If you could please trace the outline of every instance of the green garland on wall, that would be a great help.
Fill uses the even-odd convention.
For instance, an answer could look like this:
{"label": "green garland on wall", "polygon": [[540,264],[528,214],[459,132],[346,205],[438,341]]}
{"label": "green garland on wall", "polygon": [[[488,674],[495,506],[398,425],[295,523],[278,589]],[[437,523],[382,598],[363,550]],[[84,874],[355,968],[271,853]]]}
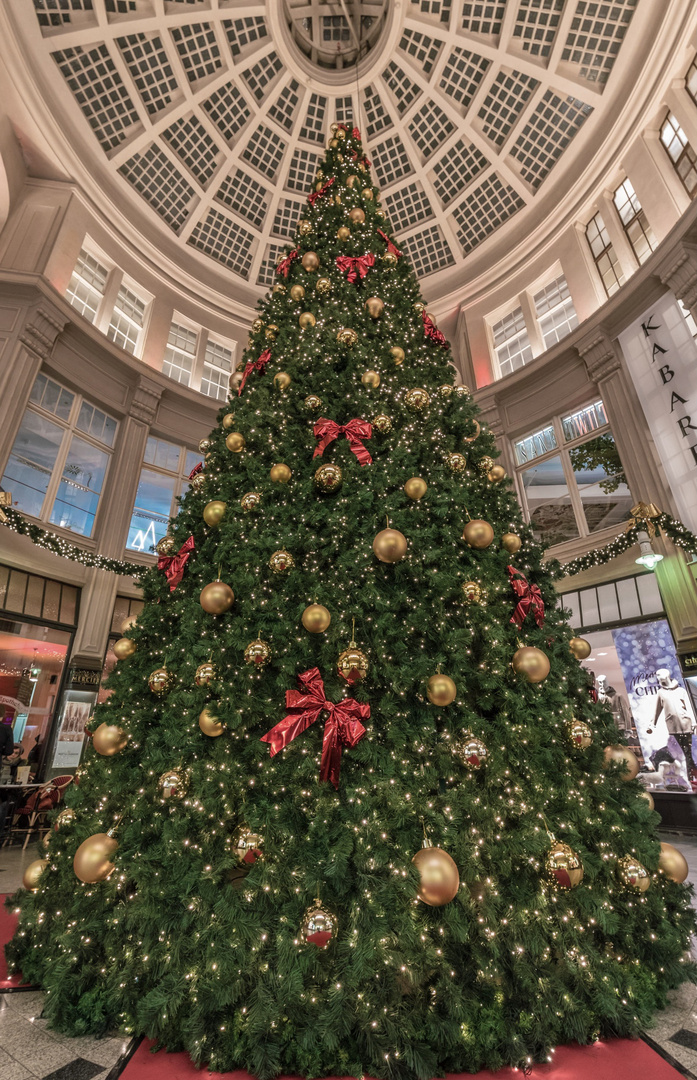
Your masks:
{"label": "green garland on wall", "polygon": [[149,567],[127,561],[110,558],[87,551],[68,542],[59,536],[27,521],[19,512],[7,505],[1,505],[0,510],[0,520],[8,528],[20,535],[27,536],[34,544],[59,556],[81,564],[125,576],[140,577]]}

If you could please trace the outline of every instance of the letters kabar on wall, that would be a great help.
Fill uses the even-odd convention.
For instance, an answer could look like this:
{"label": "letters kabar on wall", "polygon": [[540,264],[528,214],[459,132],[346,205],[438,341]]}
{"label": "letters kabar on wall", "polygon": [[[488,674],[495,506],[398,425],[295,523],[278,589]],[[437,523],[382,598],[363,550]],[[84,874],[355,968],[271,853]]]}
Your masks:
{"label": "letters kabar on wall", "polygon": [[688,446],[697,467],[697,436],[692,433],[697,433],[697,424],[692,424],[692,416],[687,414],[686,407],[690,397],[681,395],[676,380],[676,372],[669,361],[670,349],[662,346],[657,339],[657,334],[661,331],[662,327],[660,323],[654,324],[654,316],[650,315],[646,321],[642,323],[642,329],[647,338],[651,341],[652,351],[652,363],[658,363],[658,372],[663,386],[667,388],[666,401],[671,414],[676,413],[676,422],[680,430],[681,436],[690,440]]}

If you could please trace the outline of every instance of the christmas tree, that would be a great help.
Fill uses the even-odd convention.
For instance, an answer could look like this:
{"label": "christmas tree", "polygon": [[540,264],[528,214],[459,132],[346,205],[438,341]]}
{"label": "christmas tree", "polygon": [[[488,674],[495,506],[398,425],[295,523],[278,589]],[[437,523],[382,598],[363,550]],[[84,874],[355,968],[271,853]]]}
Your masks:
{"label": "christmas tree", "polygon": [[686,953],[695,924],[676,852],[656,840],[657,817],[635,779],[638,762],[620,742],[609,713],[593,703],[577,640],[556,603],[552,574],[521,514],[470,393],[455,383],[448,345],[424,307],[415,276],[392,236],[357,130],[336,124],[293,248],[281,258],[218,426],[200,448],[205,457],[144,585],[146,607],[117,644],[110,699],[96,710],[87,756],[20,894],[20,927],[8,951],[12,965],[47,990],[45,1016],[63,1033],[140,1032],[219,1071],[243,1067],[262,1080],[279,1074],[424,1077],[546,1059],[557,1043],[639,1033],[674,986],[695,973]]}

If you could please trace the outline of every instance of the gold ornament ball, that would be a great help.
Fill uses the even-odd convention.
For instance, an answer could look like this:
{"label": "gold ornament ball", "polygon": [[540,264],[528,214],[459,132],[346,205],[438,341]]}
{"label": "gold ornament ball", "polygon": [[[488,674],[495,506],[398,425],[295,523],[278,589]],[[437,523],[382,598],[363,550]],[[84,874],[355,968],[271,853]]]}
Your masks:
{"label": "gold ornament ball", "polygon": [[193,478],[190,483],[191,488],[194,492],[198,492],[202,490],[206,482],[206,478],[203,472],[198,472]]}
{"label": "gold ornament ball", "polygon": [[453,395],[454,390],[454,386],[450,384],[442,384],[438,389],[439,395],[444,398],[448,398]]}
{"label": "gold ornament ball", "polygon": [[66,808],[60,811],[53,823],[53,831],[58,832],[61,827],[68,825],[74,821],[76,816],[75,811],[71,808]]}
{"label": "gold ornament ball", "polygon": [[499,483],[506,478],[506,474],[505,469],[501,466],[496,464],[488,471],[487,476],[488,480],[493,483]]}
{"label": "gold ornament ball", "polygon": [[157,787],[158,792],[162,800],[175,800],[184,798],[188,790],[189,784],[189,775],[187,771],[183,769],[169,769],[159,777]]}
{"label": "gold ornament ball", "polygon": [[466,603],[480,603],[482,599],[482,588],[476,581],[466,581],[462,586],[464,597]]}
{"label": "gold ornament ball", "polygon": [[299,284],[296,284],[291,287],[290,292],[290,298],[294,301],[299,301],[303,299],[305,295],[305,290],[303,286]]}
{"label": "gold ornament ball", "polygon": [[301,329],[311,328],[315,326],[316,322],[315,316],[310,312],[302,312],[298,320]]}
{"label": "gold ornament ball", "polygon": [[550,669],[550,663],[548,657],[541,650],[533,647],[524,646],[516,650],[512,659],[512,666],[515,673],[523,676],[527,682],[534,684],[541,682],[548,676]]}
{"label": "gold ornament ball", "polygon": [[301,263],[303,269],[308,272],[316,272],[320,265],[320,260],[316,252],[312,251],[308,251],[302,256]]}
{"label": "gold ornament ball", "polygon": [[102,756],[110,757],[124,749],[128,742],[129,735],[117,725],[102,722],[93,733],[92,742],[95,751]]}
{"label": "gold ornament ball", "polygon": [[237,391],[241,386],[243,375],[239,372],[234,372],[229,379],[229,386],[231,390]]}
{"label": "gold ornament ball", "polygon": [[429,906],[438,907],[443,906],[453,900],[459,890],[459,875],[457,867],[453,859],[442,849],[435,847],[422,847],[411,860],[418,870],[421,879],[418,894],[419,898]]}
{"label": "gold ornament ball", "polygon": [[[328,147],[333,149],[337,149],[339,145],[339,140],[335,137],[329,141]],[[316,190],[320,190],[322,184],[316,186]]]}
{"label": "gold ornament ball", "polygon": [[604,762],[606,767],[615,764],[619,765],[621,770],[620,780],[625,781],[629,781],[635,779],[639,771],[639,762],[635,755],[627,746],[618,744],[614,745],[610,745],[604,748]]}
{"label": "gold ornament ball", "polygon": [[235,412],[228,412],[223,418],[222,423],[222,427],[226,430],[231,430],[233,426],[235,418]]}
{"label": "gold ornament ball", "polygon": [[194,678],[196,686],[201,687],[206,687],[217,678],[217,670],[212,661],[208,660],[199,665],[196,670]]}
{"label": "gold ornament ball", "polygon": [[406,555],[408,546],[406,537],[399,531],[388,527],[380,531],[376,536],[372,544],[374,553],[381,562],[391,564],[399,562]]}
{"label": "gold ornament ball", "polygon": [[445,463],[448,469],[455,475],[463,475],[467,469],[467,460],[465,456],[458,452],[451,452],[446,455],[445,459]]}
{"label": "gold ornament ball", "polygon": [[361,378],[362,384],[368,388],[376,388],[380,385],[381,379],[379,373],[374,370],[368,370],[362,374]]}
{"label": "gold ornament ball", "polygon": [[425,309],[425,304],[421,302],[415,302],[413,305],[413,310],[418,313],[422,313]]}
{"label": "gold ornament ball", "polygon": [[658,866],[659,871],[663,873],[666,877],[679,884],[684,882],[687,878],[689,871],[688,865],[682,853],[670,843],[662,842],[660,845],[660,852]]}
{"label": "gold ornament ball", "polygon": [[339,490],[343,481],[343,473],[339,466],[331,464],[324,464],[317,469],[314,475],[314,484],[321,492],[332,494]]}
{"label": "gold ornament ball", "polygon": [[617,874],[621,883],[633,891],[640,894],[646,892],[650,885],[650,877],[645,867],[634,856],[628,855],[617,860]]}
{"label": "gold ornament ball", "polygon": [[435,674],[429,678],[426,691],[429,701],[436,706],[443,707],[447,706],[453,702],[457,694],[456,684],[449,676],[442,674]]}
{"label": "gold ornament ball", "polygon": [[225,613],[232,607],[235,598],[232,588],[221,580],[217,580],[206,585],[202,590],[199,599],[202,607],[208,614],[219,615]]}
{"label": "gold ornament ball", "polygon": [[292,473],[290,468],[286,464],[280,463],[274,465],[270,470],[270,479],[274,482],[286,484],[291,479]]}
{"label": "gold ornament ball", "polygon": [[483,473],[487,473],[494,465],[494,459],[489,456],[485,455],[478,461],[477,466],[478,470]]}
{"label": "gold ornament ball", "polygon": [[520,549],[522,545],[522,540],[518,535],[511,533],[504,533],[501,539],[501,544],[504,549],[511,554],[517,553]]}
{"label": "gold ornament ball", "polygon": [[482,740],[470,732],[464,732],[460,738],[453,746],[453,752],[465,767],[472,770],[477,770],[485,765],[488,757],[488,749]]}
{"label": "gold ornament ball", "polygon": [[279,327],[275,324],[271,324],[266,328],[265,335],[267,340],[274,341],[279,331]]}
{"label": "gold ornament ball", "polygon": [[330,279],[326,277],[319,277],[315,286],[317,294],[324,296],[328,295],[332,290],[332,283]]}
{"label": "gold ornament ball", "polygon": [[211,706],[206,705],[199,715],[199,726],[201,731],[205,734],[211,737],[219,737],[224,731],[226,726],[219,722]]}
{"label": "gold ornament ball", "polygon": [[391,431],[393,426],[391,418],[385,414],[380,413],[372,421],[372,426],[379,434],[387,434]]}
{"label": "gold ornament ball", "polygon": [[24,871],[22,882],[24,888],[31,892],[37,892],[39,885],[41,876],[48,864],[48,859],[37,859],[28,864]]}
{"label": "gold ornament ball", "polygon": [[305,219],[300,219],[297,224],[298,231],[301,236],[309,235],[312,231],[312,223]]}
{"label": "gold ornament ball", "polygon": [[285,372],[278,372],[274,377],[274,385],[277,390],[284,391],[291,383],[291,376]]}
{"label": "gold ornament ball", "polygon": [[244,659],[246,663],[261,668],[265,667],[271,658],[271,650],[268,644],[258,637],[248,645],[244,651]]}
{"label": "gold ornament ball", "polygon": [[87,884],[93,884],[106,880],[114,870],[114,864],[111,860],[118,847],[118,841],[106,833],[98,833],[87,838],[78,848],[73,861],[74,872],[81,881]]}
{"label": "gold ornament ball", "polygon": [[251,324],[251,333],[254,334],[260,331],[263,325],[263,322],[261,318],[257,317]]}
{"label": "gold ornament ball", "polygon": [[157,543],[156,548],[158,554],[166,556],[174,554],[176,551],[176,542],[172,536],[166,535]]}
{"label": "gold ornament ball", "polygon": [[276,295],[281,295],[286,293],[286,286],[282,283],[277,283],[273,285],[272,293]]}
{"label": "gold ornament ball", "polygon": [[305,397],[304,404],[307,409],[313,412],[318,410],[322,405],[322,399],[316,395],[312,394]]}
{"label": "gold ornament ball", "polygon": [[219,500],[214,500],[206,504],[203,511],[203,518],[205,523],[212,527],[219,525],[225,515],[226,507],[226,502]]}
{"label": "gold ornament ball", "polygon": [[390,351],[391,355],[396,366],[400,366],[404,362],[405,356],[405,352],[401,347],[397,346],[393,346]]}
{"label": "gold ornament ball", "polygon": [[174,686],[176,682],[176,676],[163,666],[153,671],[148,678],[148,684],[151,691],[156,695],[161,696],[169,692]]}
{"label": "gold ornament ball", "polygon": [[123,637],[115,641],[112,647],[114,654],[118,660],[123,660],[128,658],[135,654],[137,647],[135,642],[129,638]]}
{"label": "gold ornament ball", "polygon": [[408,497],[414,501],[419,501],[425,494],[428,488],[426,481],[419,477],[412,477],[405,482],[404,490]]}
{"label": "gold ornament ball", "polygon": [[337,232],[337,238],[342,241],[345,241],[349,239],[351,235],[350,229],[346,226],[341,226]]}
{"label": "gold ornament ball", "polygon": [[389,269],[394,268],[397,264],[398,260],[396,255],[392,252],[386,252],[382,257],[382,261],[385,266]]}
{"label": "gold ornament ball", "polygon": [[198,445],[198,449],[200,453],[205,454],[209,452],[212,448],[212,444],[211,439],[207,437],[200,440]]}
{"label": "gold ornament ball", "polygon": [[405,396],[405,403],[407,408],[411,411],[417,413],[421,413],[425,411],[430,404],[430,396],[426,390],[422,388],[411,388]]}
{"label": "gold ornament ball", "polygon": [[355,207],[349,211],[349,219],[352,223],[356,224],[360,224],[365,222],[365,213],[361,207]]}
{"label": "gold ornament ball", "polygon": [[136,612],[128,615],[120,624],[120,630],[121,634],[125,634],[135,626],[138,618],[138,613]]}
{"label": "gold ornament ball", "polygon": [[545,857],[545,874],[549,882],[553,885],[564,890],[569,890],[579,885],[583,879],[584,872],[582,863],[580,859],[570,846],[564,843],[554,840],[550,850]]}
{"label": "gold ornament ball", "polygon": [[339,655],[337,663],[337,671],[346,681],[352,684],[361,680],[367,675],[369,664],[366,654],[356,646],[355,642],[351,642],[348,648]]}
{"label": "gold ornament ball", "polygon": [[262,497],[260,493],[252,491],[244,494],[240,501],[241,510],[245,513],[250,513],[255,512],[260,508],[262,501]]}
{"label": "gold ornament ball", "polygon": [[486,521],[479,519],[473,519],[466,523],[463,530],[463,538],[469,546],[475,549],[482,550],[490,546],[494,538],[494,531],[491,525]]}
{"label": "gold ornament ball", "polygon": [[574,718],[567,723],[566,728],[569,740],[572,746],[577,749],[584,750],[588,748],[592,743],[592,729],[585,721]]}
{"label": "gold ornament ball", "polygon": [[352,188],[356,182],[357,183],[359,178],[354,174],[350,174],[346,179],[346,183],[347,187]]}
{"label": "gold ornament ball", "polygon": [[648,803],[650,810],[655,810],[655,805],[654,800],[651,792],[647,789],[642,789],[639,793],[640,797],[644,799]]}
{"label": "gold ornament ball", "polygon": [[569,648],[573,656],[574,656],[580,661],[589,657],[592,651],[592,646],[587,640],[580,637],[572,637],[569,642]]}
{"label": "gold ornament ball", "polygon": [[373,192],[372,188],[367,187],[361,190],[361,197],[367,200],[373,200]]}
{"label": "gold ornament ball", "polygon": [[325,949],[335,937],[337,932],[338,922],[337,917],[318,904],[316,904],[305,913],[300,932],[300,939],[305,944],[311,944],[321,949]]}
{"label": "gold ornament ball", "polygon": [[233,835],[232,842],[234,852],[240,865],[246,867],[250,867],[259,859],[263,858],[263,838],[261,834],[250,829],[246,824],[239,826]]}
{"label": "gold ornament ball", "polygon": [[358,339],[356,331],[350,328],[341,327],[337,333],[337,342],[342,345],[349,348],[353,347],[356,343]]}
{"label": "gold ornament ball", "polygon": [[307,631],[314,634],[326,631],[330,624],[331,620],[331,615],[327,608],[322,605],[317,603],[313,603],[304,610],[302,616],[302,623]]}
{"label": "gold ornament ball", "polygon": [[272,554],[269,559],[269,566],[273,574],[278,575],[282,575],[290,572],[295,565],[294,559],[291,553],[284,549],[279,549]]}
{"label": "gold ornament ball", "polygon": [[365,304],[365,308],[371,318],[376,319],[382,316],[384,309],[384,302],[381,298],[374,296],[367,298]]}
{"label": "gold ornament ball", "polygon": [[338,127],[336,132],[338,140],[345,140],[347,136],[346,132],[342,127]]}
{"label": "gold ornament ball", "polygon": [[245,437],[239,432],[232,432],[225,438],[226,446],[232,453],[239,453],[244,450],[246,443]]}

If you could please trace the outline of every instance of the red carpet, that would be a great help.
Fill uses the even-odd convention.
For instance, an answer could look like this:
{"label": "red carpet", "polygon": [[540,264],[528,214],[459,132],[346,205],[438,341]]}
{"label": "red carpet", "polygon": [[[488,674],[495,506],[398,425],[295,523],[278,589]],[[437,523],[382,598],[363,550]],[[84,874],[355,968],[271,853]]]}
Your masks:
{"label": "red carpet", "polygon": [[8,976],[4,949],[4,945],[12,938],[18,919],[3,906],[8,894],[0,894],[0,991],[24,986],[22,976],[18,974]]}
{"label": "red carpet", "polygon": [[[586,1046],[565,1046],[557,1049],[553,1063],[534,1066],[530,1075],[531,1080],[636,1080],[641,1077],[650,1080],[679,1080],[680,1074],[642,1041],[614,1040]],[[246,1071],[236,1071],[223,1074],[196,1069],[186,1054],[149,1053],[152,1041],[144,1039],[121,1075],[122,1080],[215,1080],[225,1077],[229,1080],[252,1080]],[[522,1071],[507,1068],[495,1073],[486,1070],[477,1074],[448,1074],[445,1080],[522,1080]],[[282,1077],[278,1080],[294,1080],[289,1077]]]}

